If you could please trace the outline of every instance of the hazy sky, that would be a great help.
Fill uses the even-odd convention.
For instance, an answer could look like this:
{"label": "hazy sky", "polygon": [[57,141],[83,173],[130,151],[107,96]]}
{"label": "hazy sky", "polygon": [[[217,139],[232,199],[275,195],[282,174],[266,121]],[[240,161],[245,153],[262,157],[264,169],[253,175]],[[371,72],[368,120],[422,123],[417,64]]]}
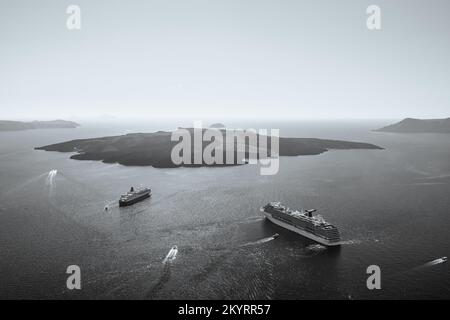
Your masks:
{"label": "hazy sky", "polygon": [[[395,1],[333,0],[200,0],[121,1],[81,0],[0,0],[0,119],[41,119],[97,117],[101,115],[154,117],[241,118],[393,118],[414,117],[433,118],[450,117],[450,0]],[[369,31],[366,26],[366,9],[372,3],[381,7],[382,31]],[[72,4],[81,6],[81,30],[69,31],[66,26],[66,8]]]}

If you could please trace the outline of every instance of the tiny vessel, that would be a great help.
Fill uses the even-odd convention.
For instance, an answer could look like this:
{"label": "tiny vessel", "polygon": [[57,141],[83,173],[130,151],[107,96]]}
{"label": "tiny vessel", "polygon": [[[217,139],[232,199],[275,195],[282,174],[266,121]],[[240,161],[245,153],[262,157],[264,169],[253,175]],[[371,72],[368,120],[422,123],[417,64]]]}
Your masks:
{"label": "tiny vessel", "polygon": [[274,239],[278,238],[279,236],[278,232],[277,234],[276,232],[273,236]]}
{"label": "tiny vessel", "polygon": [[315,209],[294,211],[284,206],[279,202],[271,202],[260,209],[267,219],[276,224],[284,228],[299,234],[326,246],[339,246],[341,243],[340,235],[337,228],[323,219],[320,215],[312,215],[316,211]]}
{"label": "tiny vessel", "polygon": [[121,196],[119,200],[119,205],[120,207],[127,206],[134,204],[143,200],[150,197],[151,195],[151,189],[149,188],[144,188],[136,189],[135,191],[134,187],[131,187],[130,191],[127,193]]}

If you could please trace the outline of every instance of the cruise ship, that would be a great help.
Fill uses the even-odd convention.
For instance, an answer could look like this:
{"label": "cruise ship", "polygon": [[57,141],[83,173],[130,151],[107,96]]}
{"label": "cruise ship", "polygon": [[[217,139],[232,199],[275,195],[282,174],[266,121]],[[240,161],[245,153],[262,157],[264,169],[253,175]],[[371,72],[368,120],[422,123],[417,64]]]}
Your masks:
{"label": "cruise ship", "polygon": [[135,190],[134,187],[131,187],[130,191],[127,193],[121,196],[119,200],[119,205],[120,207],[132,205],[133,204],[143,200],[151,196],[151,189],[147,188],[143,188]]}
{"label": "cruise ship", "polygon": [[338,229],[334,226],[328,223],[319,215],[312,215],[316,211],[315,209],[296,211],[291,210],[287,207],[283,206],[280,202],[271,202],[260,209],[267,219],[274,223],[291,231],[292,231],[326,246],[340,246],[341,241]]}

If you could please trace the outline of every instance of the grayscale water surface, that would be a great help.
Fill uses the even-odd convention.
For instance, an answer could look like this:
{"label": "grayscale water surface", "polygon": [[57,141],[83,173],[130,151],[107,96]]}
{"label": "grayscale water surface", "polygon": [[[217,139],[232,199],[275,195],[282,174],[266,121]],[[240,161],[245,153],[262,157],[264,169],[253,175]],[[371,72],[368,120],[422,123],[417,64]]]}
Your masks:
{"label": "grayscale water surface", "polygon": [[[264,124],[244,123],[228,124],[242,128],[279,128],[282,136],[327,138],[371,142],[387,149],[383,150],[352,150],[330,151],[318,156],[281,157],[279,174],[272,176],[260,176],[258,167],[253,165],[225,168],[195,168],[157,169],[150,167],[129,167],[92,161],[69,160],[70,154],[32,150],[36,146],[74,139],[175,128],[180,123],[143,125],[125,124],[112,127],[89,124],[77,129],[0,132],[0,298],[9,298],[114,299],[293,299],[450,298],[449,263],[432,263],[438,258],[450,255],[450,135],[377,133],[369,131],[389,122],[280,123]],[[293,208],[317,208],[324,218],[338,227],[345,242],[340,249],[327,249],[267,222],[259,215],[259,208],[267,202],[277,200]],[[153,190],[152,198],[127,208],[118,208],[117,198],[132,186],[150,186]],[[69,291],[66,287],[66,267],[72,264],[80,265],[82,275],[82,291]],[[366,287],[366,267],[373,264],[380,265],[382,272],[382,289],[369,291]]]}

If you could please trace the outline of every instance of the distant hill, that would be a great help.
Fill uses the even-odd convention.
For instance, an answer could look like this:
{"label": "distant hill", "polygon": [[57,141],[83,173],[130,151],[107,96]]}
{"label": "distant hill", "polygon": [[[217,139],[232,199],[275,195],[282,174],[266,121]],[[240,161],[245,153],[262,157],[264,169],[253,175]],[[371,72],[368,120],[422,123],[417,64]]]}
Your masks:
{"label": "distant hill", "polygon": [[[118,163],[124,165],[150,166],[162,168],[176,167],[171,158],[171,152],[173,148],[178,142],[171,141],[171,132],[159,131],[154,133],[136,133],[119,136],[115,136],[87,139],[74,140],[36,148],[38,150],[66,152],[77,152],[70,158],[80,160],[98,160],[107,163]],[[280,137],[279,146],[279,156],[317,155],[332,149],[383,149],[375,145],[367,143],[317,139],[311,138],[284,138]],[[247,158],[249,155],[249,149],[247,144],[245,147]],[[225,130],[221,130],[222,134],[222,139],[225,139]],[[207,166],[204,163],[200,165],[183,165],[186,166]],[[235,163],[230,165],[235,165],[239,164],[235,154]],[[203,143],[203,151],[207,143]],[[267,147],[268,153],[270,153],[270,147]],[[221,151],[226,152],[226,147]],[[190,152],[194,155],[194,149]]]}
{"label": "distant hill", "polygon": [[393,124],[373,131],[385,132],[408,133],[450,133],[450,118],[442,119],[419,119],[407,118],[395,124]]}
{"label": "distant hill", "polygon": [[208,127],[211,128],[225,128],[226,126],[222,123],[215,123],[213,124],[212,124]]}
{"label": "distant hill", "polygon": [[15,131],[35,129],[43,129],[66,128],[75,128],[79,126],[79,124],[71,121],[60,120],[44,121],[40,121],[24,122],[16,121],[0,120],[0,131]]}

